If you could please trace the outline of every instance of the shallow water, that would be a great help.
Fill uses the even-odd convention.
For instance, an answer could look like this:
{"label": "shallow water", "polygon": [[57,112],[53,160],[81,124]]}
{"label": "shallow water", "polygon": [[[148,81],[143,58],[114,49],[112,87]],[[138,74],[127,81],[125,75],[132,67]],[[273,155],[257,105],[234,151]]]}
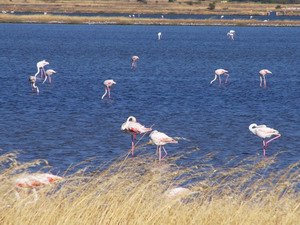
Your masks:
{"label": "shallow water", "polygon": [[[210,153],[216,153],[209,163],[219,165],[227,165],[231,158],[236,156],[239,160],[252,155],[262,158],[262,141],[247,130],[250,123],[265,124],[280,131],[282,137],[270,144],[267,155],[271,156],[278,153],[276,169],[284,167],[300,159],[299,154],[300,95],[299,91],[300,51],[299,38],[300,28],[250,27],[234,27],[237,33],[236,41],[227,40],[226,33],[233,27],[160,26],[63,25],[25,24],[0,24],[1,59],[0,88],[0,147],[5,152],[17,149],[21,151],[19,158],[23,161],[42,158],[47,160],[57,170],[65,170],[69,165],[78,163],[90,157],[96,157],[95,164],[99,165],[126,154],[131,145],[130,136],[119,131],[121,124],[131,115],[135,116],[141,123],[175,137],[182,137],[188,140],[180,140],[179,144],[166,146],[170,156],[199,148],[180,163],[188,165],[199,164],[203,156]],[[51,63],[45,69],[54,69],[58,73],[52,76],[52,84],[38,84],[40,91],[39,95],[32,93],[27,77],[36,73],[36,63],[44,58]],[[230,71],[229,84],[220,86],[216,83],[209,85],[214,76],[214,69],[225,68]],[[107,79],[114,79],[117,83],[111,90],[111,99],[101,99],[104,89],[102,82]],[[274,74],[267,77],[268,88],[260,89],[258,71],[264,68],[271,70]],[[130,59],[133,54],[140,57],[137,70],[133,72],[130,67]],[[155,146],[149,145],[136,153],[140,158],[146,152],[155,154]],[[162,31],[162,40],[157,40],[158,31]],[[149,139],[146,135],[140,143],[146,143]]]}

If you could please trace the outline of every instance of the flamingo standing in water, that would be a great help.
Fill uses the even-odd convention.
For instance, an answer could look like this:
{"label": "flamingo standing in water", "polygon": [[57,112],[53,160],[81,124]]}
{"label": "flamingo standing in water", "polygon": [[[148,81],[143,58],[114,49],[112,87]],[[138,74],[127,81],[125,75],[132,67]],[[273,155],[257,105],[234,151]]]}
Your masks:
{"label": "flamingo standing in water", "polygon": [[264,82],[264,88],[266,88],[266,80],[265,76],[268,74],[272,74],[272,72],[266,69],[263,69],[259,71],[260,79],[260,87],[262,87],[262,83]]}
{"label": "flamingo standing in water", "polygon": [[234,30],[230,30],[227,34],[227,35],[229,39],[234,40],[234,38],[236,34]]}
{"label": "flamingo standing in water", "polygon": [[215,71],[215,78],[209,83],[212,84],[218,77],[219,81],[219,85],[221,85],[221,75],[225,75],[226,77],[225,83],[227,83],[229,75],[227,70],[223,69],[218,69],[216,70]]}
{"label": "flamingo standing in water", "polygon": [[36,77],[34,76],[29,76],[29,81],[31,84],[32,90],[36,92],[37,93],[39,93],[39,89],[36,84]]}
{"label": "flamingo standing in water", "polygon": [[110,99],[110,89],[113,84],[117,84],[116,83],[114,80],[110,79],[109,80],[105,80],[104,83],[105,88],[105,92],[102,97],[102,100],[106,95],[108,92],[108,96]]}
{"label": "flamingo standing in water", "polygon": [[49,83],[51,83],[51,75],[52,75],[57,72],[51,69],[47,69],[49,70],[46,70],[45,74],[45,78],[43,82],[43,85],[46,81],[48,77]]}
{"label": "flamingo standing in water", "polygon": [[139,123],[137,121],[135,117],[133,116],[129,116],[126,122],[122,124],[121,129],[123,131],[129,133],[132,137],[132,146],[131,153],[132,151],[132,156],[134,156],[135,143],[134,142],[136,139],[136,135],[144,133],[151,131],[152,131],[152,128],[147,128]]}
{"label": "flamingo standing in water", "polygon": [[[165,145],[171,143],[178,143],[178,141],[177,141],[171,137],[170,137],[164,133],[160,132],[156,130],[155,130],[151,132],[149,136],[150,136],[152,142],[156,145],[157,145],[157,150],[159,157],[159,161],[160,161],[167,156],[167,152],[164,146]],[[162,158],[161,149],[163,149],[165,153],[165,154]]]}
{"label": "flamingo standing in water", "polygon": [[137,62],[139,59],[139,57],[137,56],[132,56],[131,60],[132,58],[131,63],[131,69],[134,70],[137,68]]}
{"label": "flamingo standing in water", "polygon": [[160,32],[156,35],[158,35],[158,40],[160,40],[162,35],[162,33]]}
{"label": "flamingo standing in water", "polygon": [[[281,135],[278,131],[272,128],[270,128],[265,125],[258,125],[254,123],[249,126],[249,130],[254,134],[263,139],[263,154],[265,157],[267,146],[268,148],[268,144],[272,141],[279,138]],[[272,138],[267,141],[265,140],[268,138]]]}
{"label": "flamingo standing in water", "polygon": [[37,68],[37,73],[33,76],[37,77],[37,76],[40,72],[41,74],[42,79],[45,75],[45,71],[44,66],[49,65],[49,62],[45,61],[47,60],[44,60],[40,61],[36,64]]}
{"label": "flamingo standing in water", "polygon": [[[34,201],[35,203],[38,199],[36,188],[37,188],[48,185],[55,182],[63,180],[63,178],[59,176],[54,175],[47,173],[40,173],[42,174],[36,173],[38,174],[27,174],[23,175],[15,180],[15,185],[18,190],[27,188],[32,190],[34,194]],[[18,200],[20,197],[19,192],[16,192],[15,194]]]}

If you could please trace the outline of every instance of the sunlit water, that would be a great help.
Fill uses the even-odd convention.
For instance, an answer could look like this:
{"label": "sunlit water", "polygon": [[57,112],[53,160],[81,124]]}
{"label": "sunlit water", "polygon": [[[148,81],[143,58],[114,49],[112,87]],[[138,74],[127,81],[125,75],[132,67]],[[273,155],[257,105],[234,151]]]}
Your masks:
{"label": "sunlit water", "polygon": [[[271,143],[267,151],[268,157],[278,154],[276,168],[282,168],[300,159],[299,155],[300,119],[300,81],[299,77],[300,67],[300,28],[248,27],[148,26],[70,25],[14,24],[0,24],[0,63],[1,67],[0,80],[0,147],[4,152],[20,150],[20,160],[24,162],[35,159],[46,159],[57,170],[64,170],[69,166],[91,157],[97,157],[93,162],[97,166],[119,157],[124,157],[132,145],[130,136],[120,131],[121,124],[132,114],[143,124],[166,133],[171,136],[184,138],[179,144],[166,146],[170,157],[176,154],[184,154],[194,149],[199,149],[180,162],[183,165],[200,164],[203,156],[210,153],[216,153],[208,163],[218,165],[227,165],[233,156],[240,160],[249,156],[256,156],[258,160],[262,158],[262,141],[247,130],[250,123],[265,124],[280,131],[283,137]],[[54,69],[58,73],[52,76],[52,84],[38,82],[40,95],[32,93],[27,77],[36,73],[36,63],[44,58],[51,63],[45,69]],[[220,87],[216,81],[211,87],[210,82],[214,76],[214,69],[225,68],[230,72],[229,83]],[[104,92],[103,81],[107,79],[113,79],[118,83],[112,88],[110,100],[100,98]],[[258,71],[264,68],[271,70],[274,74],[267,77],[267,89],[260,88]],[[141,158],[145,152],[153,154],[155,160],[155,146],[149,145],[136,153]],[[133,54],[140,57],[137,70],[133,72],[130,67],[130,59]],[[230,41],[225,34],[231,29],[237,30],[236,41]],[[147,142],[150,138],[146,135],[139,144]],[[162,40],[157,40],[158,31],[162,31]]]}

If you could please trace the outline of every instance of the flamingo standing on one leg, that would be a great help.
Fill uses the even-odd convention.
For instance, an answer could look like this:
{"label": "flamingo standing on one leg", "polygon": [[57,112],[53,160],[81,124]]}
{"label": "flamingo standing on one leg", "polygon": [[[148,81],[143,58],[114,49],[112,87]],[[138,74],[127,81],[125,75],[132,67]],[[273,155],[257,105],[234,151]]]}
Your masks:
{"label": "flamingo standing on one leg", "polygon": [[130,134],[131,134],[132,138],[132,146],[131,153],[132,151],[132,156],[134,156],[135,143],[134,142],[136,138],[136,135],[144,133],[151,131],[152,131],[152,128],[147,128],[139,123],[137,121],[135,117],[133,116],[129,116],[126,122],[122,124],[121,129],[121,130],[126,132]]}
{"label": "flamingo standing on one leg", "polygon": [[137,62],[139,59],[139,57],[137,56],[132,56],[131,60],[132,58],[131,63],[131,68],[132,70],[136,70],[137,66]]}
{"label": "flamingo standing on one leg", "polygon": [[41,77],[43,78],[44,75],[45,77],[45,71],[44,66],[49,65],[49,62],[45,61],[47,60],[43,60],[41,61],[40,61],[36,64],[37,68],[37,73],[33,76],[37,77],[37,76],[41,71]]}
{"label": "flamingo standing on one leg", "polygon": [[[60,181],[63,179],[62,177],[54,175],[47,173],[38,174],[40,173],[36,174],[27,174],[23,175],[15,180],[15,185],[18,190],[20,190],[20,188],[27,188],[32,190],[34,194],[34,201],[35,203],[38,199],[36,188],[48,185],[55,182]],[[19,199],[20,199],[19,191],[18,193],[16,190],[15,194],[18,200]]]}
{"label": "flamingo standing on one leg", "polygon": [[221,85],[221,75],[225,75],[226,77],[225,83],[227,83],[229,75],[227,70],[223,69],[218,69],[216,70],[215,71],[215,78],[209,83],[212,84],[218,77],[219,81],[219,85]]}
{"label": "flamingo standing on one leg", "polygon": [[[263,154],[265,157],[267,146],[268,148],[268,144],[272,141],[279,138],[281,135],[278,131],[272,128],[270,128],[265,125],[258,125],[254,123],[249,126],[249,130],[254,134],[263,139]],[[266,142],[266,138],[272,138],[267,141]],[[276,137],[273,137],[274,136]]]}
{"label": "flamingo standing on one leg", "polygon": [[31,84],[32,90],[36,92],[37,93],[39,93],[39,89],[36,85],[36,77],[34,76],[29,76],[29,81]]}
{"label": "flamingo standing on one leg", "polygon": [[234,40],[234,38],[236,34],[234,30],[230,30],[227,34],[227,37],[232,40]]}
{"label": "flamingo standing on one leg", "polygon": [[51,69],[47,69],[49,70],[46,70],[45,74],[45,78],[42,84],[44,84],[46,81],[48,77],[49,83],[51,83],[51,75],[52,75],[57,72]]}
{"label": "flamingo standing on one leg", "polygon": [[272,74],[272,72],[266,69],[263,69],[259,71],[260,79],[260,87],[262,87],[262,82],[264,82],[264,88],[266,88],[266,80],[265,76],[268,74]]}
{"label": "flamingo standing on one leg", "polygon": [[114,80],[110,79],[109,80],[105,80],[104,83],[105,88],[105,92],[102,97],[102,100],[106,95],[108,92],[108,96],[110,99],[110,89],[113,84],[117,84],[116,83]]}
{"label": "flamingo standing on one leg", "polygon": [[[159,161],[160,161],[167,156],[167,152],[164,146],[165,145],[169,143],[178,143],[178,141],[177,141],[171,137],[170,137],[164,133],[160,132],[156,130],[152,131],[150,135],[149,135],[152,141],[156,146],[157,144],[157,150],[159,157]],[[163,149],[165,153],[165,154],[162,158],[161,149]]]}

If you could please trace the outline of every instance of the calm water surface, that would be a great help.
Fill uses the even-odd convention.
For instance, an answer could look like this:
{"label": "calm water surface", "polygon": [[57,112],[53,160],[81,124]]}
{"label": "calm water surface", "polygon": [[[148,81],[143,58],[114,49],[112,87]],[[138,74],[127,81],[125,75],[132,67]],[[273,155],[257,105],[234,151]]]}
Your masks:
{"label": "calm water surface", "polygon": [[[299,76],[300,68],[300,28],[250,27],[234,27],[237,33],[236,41],[227,40],[226,33],[233,27],[161,26],[60,25],[24,24],[0,24],[0,67],[0,147],[4,152],[20,150],[20,160],[47,159],[56,170],[65,170],[69,165],[78,163],[90,157],[96,157],[95,164],[99,165],[126,154],[131,144],[130,136],[119,131],[121,124],[131,115],[136,116],[139,122],[172,136],[186,138],[177,145],[166,146],[170,155],[182,153],[199,148],[196,152],[188,155],[182,164],[190,165],[199,163],[204,155],[212,152],[216,154],[209,163],[219,165],[226,164],[231,157],[236,157],[240,160],[249,156],[262,157],[261,140],[248,131],[248,127],[250,123],[265,124],[279,130],[283,137],[270,144],[267,155],[271,156],[278,153],[276,168],[283,168],[294,162],[299,160],[300,127],[300,80]],[[58,73],[52,76],[52,84],[38,84],[40,91],[39,95],[32,93],[27,77],[36,73],[36,62],[44,59],[51,63],[45,69],[54,69]],[[213,86],[208,85],[214,76],[214,69],[225,68],[230,71],[229,84],[220,86],[215,82]],[[114,79],[117,83],[111,91],[112,99],[101,99],[104,89],[102,84],[105,79]],[[271,70],[274,74],[267,77],[267,89],[260,89],[258,71],[264,68]],[[136,72],[130,70],[130,59],[132,55],[138,55],[140,59]],[[139,158],[145,153],[155,153],[155,146],[149,145],[137,152]],[[162,41],[157,40],[158,31],[162,32]],[[149,139],[146,135],[139,143],[146,143]]]}

